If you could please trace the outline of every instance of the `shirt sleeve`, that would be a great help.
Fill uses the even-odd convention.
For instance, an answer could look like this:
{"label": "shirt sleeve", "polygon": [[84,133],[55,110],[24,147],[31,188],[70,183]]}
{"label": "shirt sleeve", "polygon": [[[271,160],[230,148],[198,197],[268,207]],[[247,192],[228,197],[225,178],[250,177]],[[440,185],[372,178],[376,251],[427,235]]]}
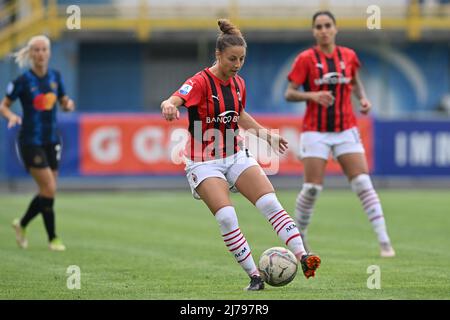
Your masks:
{"label": "shirt sleeve", "polygon": [[202,83],[199,77],[194,76],[186,81],[179,89],[171,95],[179,97],[185,101],[184,106],[188,108],[193,106],[197,106],[201,103],[203,96],[204,89],[203,88]]}
{"label": "shirt sleeve", "polygon": [[23,83],[21,80],[21,78],[19,78],[15,80],[9,83],[8,83],[6,91],[6,97],[12,101],[15,101],[21,94],[23,90]]}
{"label": "shirt sleeve", "polygon": [[58,78],[58,88],[57,92],[58,98],[59,99],[65,96],[66,94],[66,92],[64,82],[60,73],[58,71],[57,76],[58,74],[57,80]]}
{"label": "shirt sleeve", "polygon": [[300,86],[304,84],[307,78],[308,72],[308,60],[307,56],[303,54],[299,54],[296,58],[293,64],[290,72],[288,75],[288,80]]}

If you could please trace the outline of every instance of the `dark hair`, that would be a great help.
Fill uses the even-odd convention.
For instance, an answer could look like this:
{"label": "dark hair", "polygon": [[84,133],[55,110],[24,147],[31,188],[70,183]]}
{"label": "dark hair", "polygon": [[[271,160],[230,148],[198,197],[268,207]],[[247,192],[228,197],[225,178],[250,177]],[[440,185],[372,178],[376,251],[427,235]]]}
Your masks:
{"label": "dark hair", "polygon": [[240,30],[227,19],[218,19],[218,25],[222,33],[217,37],[216,44],[216,50],[223,52],[227,47],[236,46],[242,46],[246,48],[247,46],[246,42]]}
{"label": "dark hair", "polygon": [[312,26],[314,26],[315,21],[317,17],[321,15],[325,15],[332,19],[333,22],[336,26],[336,20],[334,16],[330,11],[326,10],[327,11],[319,11],[314,14],[312,20]]}

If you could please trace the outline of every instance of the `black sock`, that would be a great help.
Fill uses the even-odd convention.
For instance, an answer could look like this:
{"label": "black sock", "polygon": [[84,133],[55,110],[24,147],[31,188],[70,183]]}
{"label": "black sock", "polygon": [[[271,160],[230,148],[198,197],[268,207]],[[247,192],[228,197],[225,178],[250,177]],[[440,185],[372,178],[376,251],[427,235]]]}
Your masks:
{"label": "black sock", "polygon": [[39,198],[40,202],[40,206],[45,226],[48,236],[49,241],[53,240],[56,236],[55,231],[55,216],[53,208],[54,202],[54,198],[49,198],[41,196]]}
{"label": "black sock", "polygon": [[39,214],[40,210],[40,203],[39,196],[35,196],[32,201],[31,201],[27,210],[23,217],[21,219],[20,224],[22,228],[25,228],[30,222],[33,219]]}

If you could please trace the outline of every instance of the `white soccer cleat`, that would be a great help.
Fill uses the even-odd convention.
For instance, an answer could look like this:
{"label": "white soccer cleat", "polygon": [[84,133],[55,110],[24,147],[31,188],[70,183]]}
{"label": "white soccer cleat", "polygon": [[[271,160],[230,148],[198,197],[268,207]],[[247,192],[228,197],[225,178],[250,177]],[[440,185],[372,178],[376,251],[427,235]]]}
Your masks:
{"label": "white soccer cleat", "polygon": [[395,252],[391,244],[389,243],[380,243],[380,256],[384,258],[396,257],[395,256]]}
{"label": "white soccer cleat", "polygon": [[20,220],[18,219],[14,219],[12,223],[12,227],[14,228],[16,236],[16,241],[19,247],[23,249],[26,249],[28,246],[28,241],[26,238],[26,233],[25,228],[23,228],[20,224]]}

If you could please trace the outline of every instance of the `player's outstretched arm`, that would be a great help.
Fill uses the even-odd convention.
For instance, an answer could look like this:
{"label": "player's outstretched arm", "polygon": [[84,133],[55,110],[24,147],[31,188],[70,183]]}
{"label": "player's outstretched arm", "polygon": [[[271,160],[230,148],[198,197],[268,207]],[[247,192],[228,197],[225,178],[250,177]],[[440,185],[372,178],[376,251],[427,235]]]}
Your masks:
{"label": "player's outstretched arm", "polygon": [[175,96],[171,96],[169,99],[165,100],[161,103],[161,111],[163,116],[167,121],[171,121],[176,119],[178,120],[180,114],[178,108],[182,105],[183,105],[184,101],[182,98]]}
{"label": "player's outstretched arm", "polygon": [[267,141],[275,151],[278,151],[283,154],[287,150],[288,146],[288,142],[284,138],[279,135],[272,132],[268,129],[262,126],[249,114],[245,111],[242,111],[240,115],[238,123],[240,127],[257,136]]}
{"label": "player's outstretched arm", "polygon": [[0,106],[0,114],[8,120],[8,128],[12,128],[16,125],[21,125],[22,121],[21,117],[20,117],[11,111],[10,108],[12,104],[12,101],[7,97],[6,97],[1,101]]}

